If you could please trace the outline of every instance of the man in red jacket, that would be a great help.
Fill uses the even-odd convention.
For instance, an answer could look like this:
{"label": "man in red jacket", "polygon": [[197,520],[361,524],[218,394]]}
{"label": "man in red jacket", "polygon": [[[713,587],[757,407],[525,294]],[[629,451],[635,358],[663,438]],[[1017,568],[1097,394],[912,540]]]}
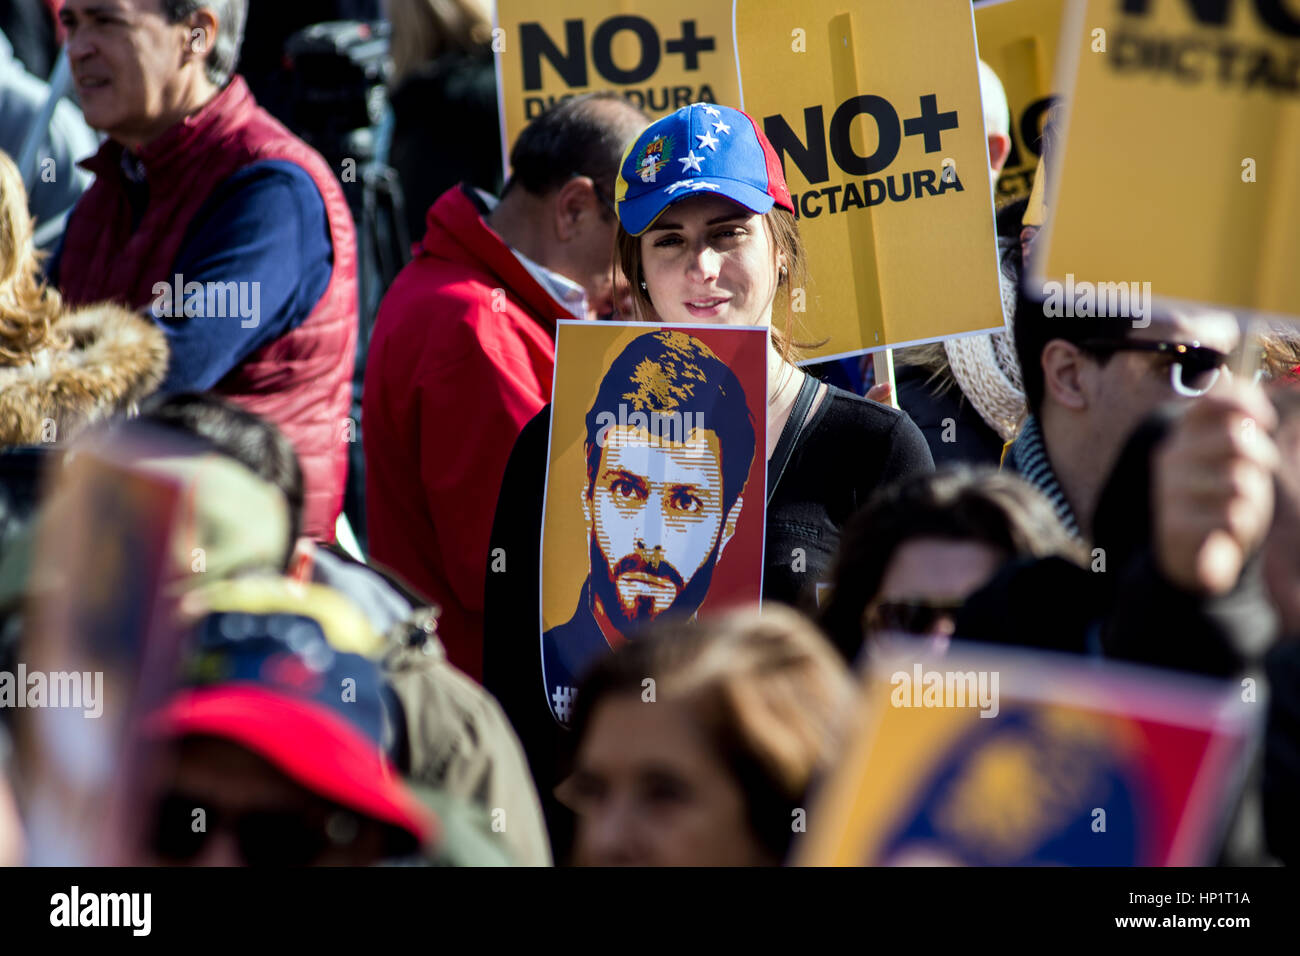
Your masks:
{"label": "man in red jacket", "polygon": [[489,566],[488,544],[500,483],[514,442],[522,428],[551,398],[556,319],[594,319],[614,311],[613,251],[616,223],[612,201],[615,176],[624,148],[649,121],[643,113],[613,95],[591,94],[562,103],[534,121],[520,134],[510,155],[512,174],[499,202],[463,184],[442,195],[427,212],[427,232],[382,302],[369,350],[363,405],[368,524],[372,555],[442,607],[438,630],[452,664],[481,680],[484,577]]}
{"label": "man in red jacket", "polygon": [[62,245],[48,273],[70,305],[109,300],[148,312],[167,335],[172,359],[162,392],[213,391],[276,424],[294,445],[305,476],[303,529],[310,537],[332,541],[346,479],[350,386],[358,331],[355,230],[340,184],[322,157],[257,106],[243,79],[235,74],[248,0],[66,0],[59,13],[76,91],[88,123],[109,136],[99,153],[83,163],[97,178],[72,211]]}

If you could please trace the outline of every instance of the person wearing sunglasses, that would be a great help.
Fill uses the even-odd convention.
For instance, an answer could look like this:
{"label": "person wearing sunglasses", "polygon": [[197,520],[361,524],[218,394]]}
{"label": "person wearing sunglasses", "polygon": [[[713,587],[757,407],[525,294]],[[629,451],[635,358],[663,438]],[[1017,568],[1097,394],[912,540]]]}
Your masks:
{"label": "person wearing sunglasses", "polygon": [[1013,325],[1029,414],[1003,458],[1003,468],[1022,476],[1046,495],[1069,532],[1084,541],[1092,539],[1092,520],[1100,491],[1126,441],[1146,416],[1165,404],[1191,401],[1203,394],[1234,365],[1241,338],[1236,318],[1226,312],[1153,310],[1144,326],[1127,315],[1080,317],[1055,316],[1045,303],[1023,292],[1018,296]]}
{"label": "person wearing sunglasses", "polygon": [[966,599],[1012,559],[1058,557],[1081,564],[1083,550],[1063,529],[1046,497],[1020,478],[991,468],[956,465],[891,485],[874,496],[855,516],[843,535],[831,576],[831,589],[821,612],[821,626],[847,659],[855,660],[865,645],[870,651],[897,636],[928,638],[940,650],[956,633],[956,617]]}
{"label": "person wearing sunglasses", "polygon": [[147,808],[140,842],[142,861],[162,865],[263,865],[286,866],[365,865],[414,857],[436,845],[442,828],[436,816],[421,803],[397,773],[384,748],[395,705],[375,663],[365,657],[338,648],[337,622],[286,612],[269,603],[263,608],[213,610],[200,617],[185,647],[183,687],[143,722],[144,737],[158,745],[150,761],[143,805]]}
{"label": "person wearing sunglasses", "polygon": [[[1170,386],[1177,395],[1192,398],[1200,397],[1210,390],[1224,370],[1229,368],[1235,356],[1198,343],[1133,340],[1119,342],[1090,339],[1079,343],[1080,348],[1099,357],[1108,357],[1123,351],[1147,354],[1157,356],[1156,369],[1158,374],[1167,368]],[[1260,368],[1253,371],[1254,380],[1258,382],[1262,378],[1264,370]]]}
{"label": "person wearing sunglasses", "polygon": [[346,806],[323,799],[294,781],[251,751],[219,737],[188,737],[175,755],[174,783],[154,800],[147,846],[157,862],[168,865],[249,866],[367,865],[385,858],[385,830]]}

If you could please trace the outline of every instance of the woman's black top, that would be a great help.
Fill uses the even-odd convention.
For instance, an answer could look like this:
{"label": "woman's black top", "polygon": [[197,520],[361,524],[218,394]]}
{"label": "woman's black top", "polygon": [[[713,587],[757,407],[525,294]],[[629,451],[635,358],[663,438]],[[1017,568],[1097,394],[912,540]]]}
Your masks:
{"label": "woman's black top", "polygon": [[876,489],[910,475],[934,471],[933,457],[921,432],[905,413],[873,401],[833,387],[804,429],[768,507],[765,540],[763,599],[798,605],[802,598],[816,600],[815,586],[827,579],[839,541],[839,531],[853,514],[864,505]]}
{"label": "woman's black top", "polygon": [[[934,469],[931,453],[918,427],[900,411],[832,387],[801,434],[767,509],[763,598],[790,604],[816,599],[816,585],[828,577],[842,527],[880,486]],[[524,746],[544,804],[557,861],[565,859],[570,834],[568,814],[556,804],[552,792],[567,754],[569,732],[556,723],[546,699],[541,667],[538,601],[539,564],[550,419],[549,405],[525,426],[511,455],[502,484],[493,529],[485,594],[484,683],[500,701]]]}

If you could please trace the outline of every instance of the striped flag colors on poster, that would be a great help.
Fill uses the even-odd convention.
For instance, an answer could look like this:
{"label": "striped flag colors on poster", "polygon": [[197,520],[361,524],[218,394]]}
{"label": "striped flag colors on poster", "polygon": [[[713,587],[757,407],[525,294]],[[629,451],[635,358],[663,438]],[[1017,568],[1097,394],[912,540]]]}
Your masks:
{"label": "striped flag colors on poster", "polygon": [[1226,812],[1239,794],[1253,735],[1262,722],[1264,706],[1234,681],[1216,681],[1108,662],[1081,669],[1077,658],[956,643],[946,656],[904,653],[874,661],[867,674],[864,702],[844,758],[809,810],[807,839],[798,862],[808,865],[1203,865],[1212,863]]}

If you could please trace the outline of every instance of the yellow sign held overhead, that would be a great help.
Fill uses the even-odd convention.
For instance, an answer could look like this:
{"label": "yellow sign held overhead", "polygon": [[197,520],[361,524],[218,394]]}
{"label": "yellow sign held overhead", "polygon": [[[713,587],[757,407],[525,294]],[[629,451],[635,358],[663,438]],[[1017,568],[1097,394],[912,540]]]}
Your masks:
{"label": "yellow sign held overhead", "polygon": [[972,10],[967,0],[930,0],[922,17],[912,5],[886,0],[810,0],[795,9],[774,0],[737,0],[734,13],[743,108],[762,126],[783,164],[807,249],[812,282],[805,300],[804,337],[820,344],[806,352],[820,359],[1003,327],[987,150],[982,118]]}
{"label": "yellow sign held overhead", "polygon": [[656,119],[690,103],[702,101],[736,104],[738,96],[732,37],[731,0],[663,0],[612,4],[606,0],[566,0],[561,4],[531,0],[498,0],[496,14],[498,95],[506,169],[510,146],[527,123],[558,102],[586,92],[614,90]]}
{"label": "yellow sign held overhead", "polygon": [[1041,279],[1099,282],[1148,281],[1156,299],[1294,317],[1300,316],[1300,229],[1300,183],[1295,174],[1300,165],[1300,6],[1280,0],[1093,0],[1072,7],[1061,52],[1067,78],[1064,147],[1048,181],[1048,221],[1036,244],[1031,270]]}

